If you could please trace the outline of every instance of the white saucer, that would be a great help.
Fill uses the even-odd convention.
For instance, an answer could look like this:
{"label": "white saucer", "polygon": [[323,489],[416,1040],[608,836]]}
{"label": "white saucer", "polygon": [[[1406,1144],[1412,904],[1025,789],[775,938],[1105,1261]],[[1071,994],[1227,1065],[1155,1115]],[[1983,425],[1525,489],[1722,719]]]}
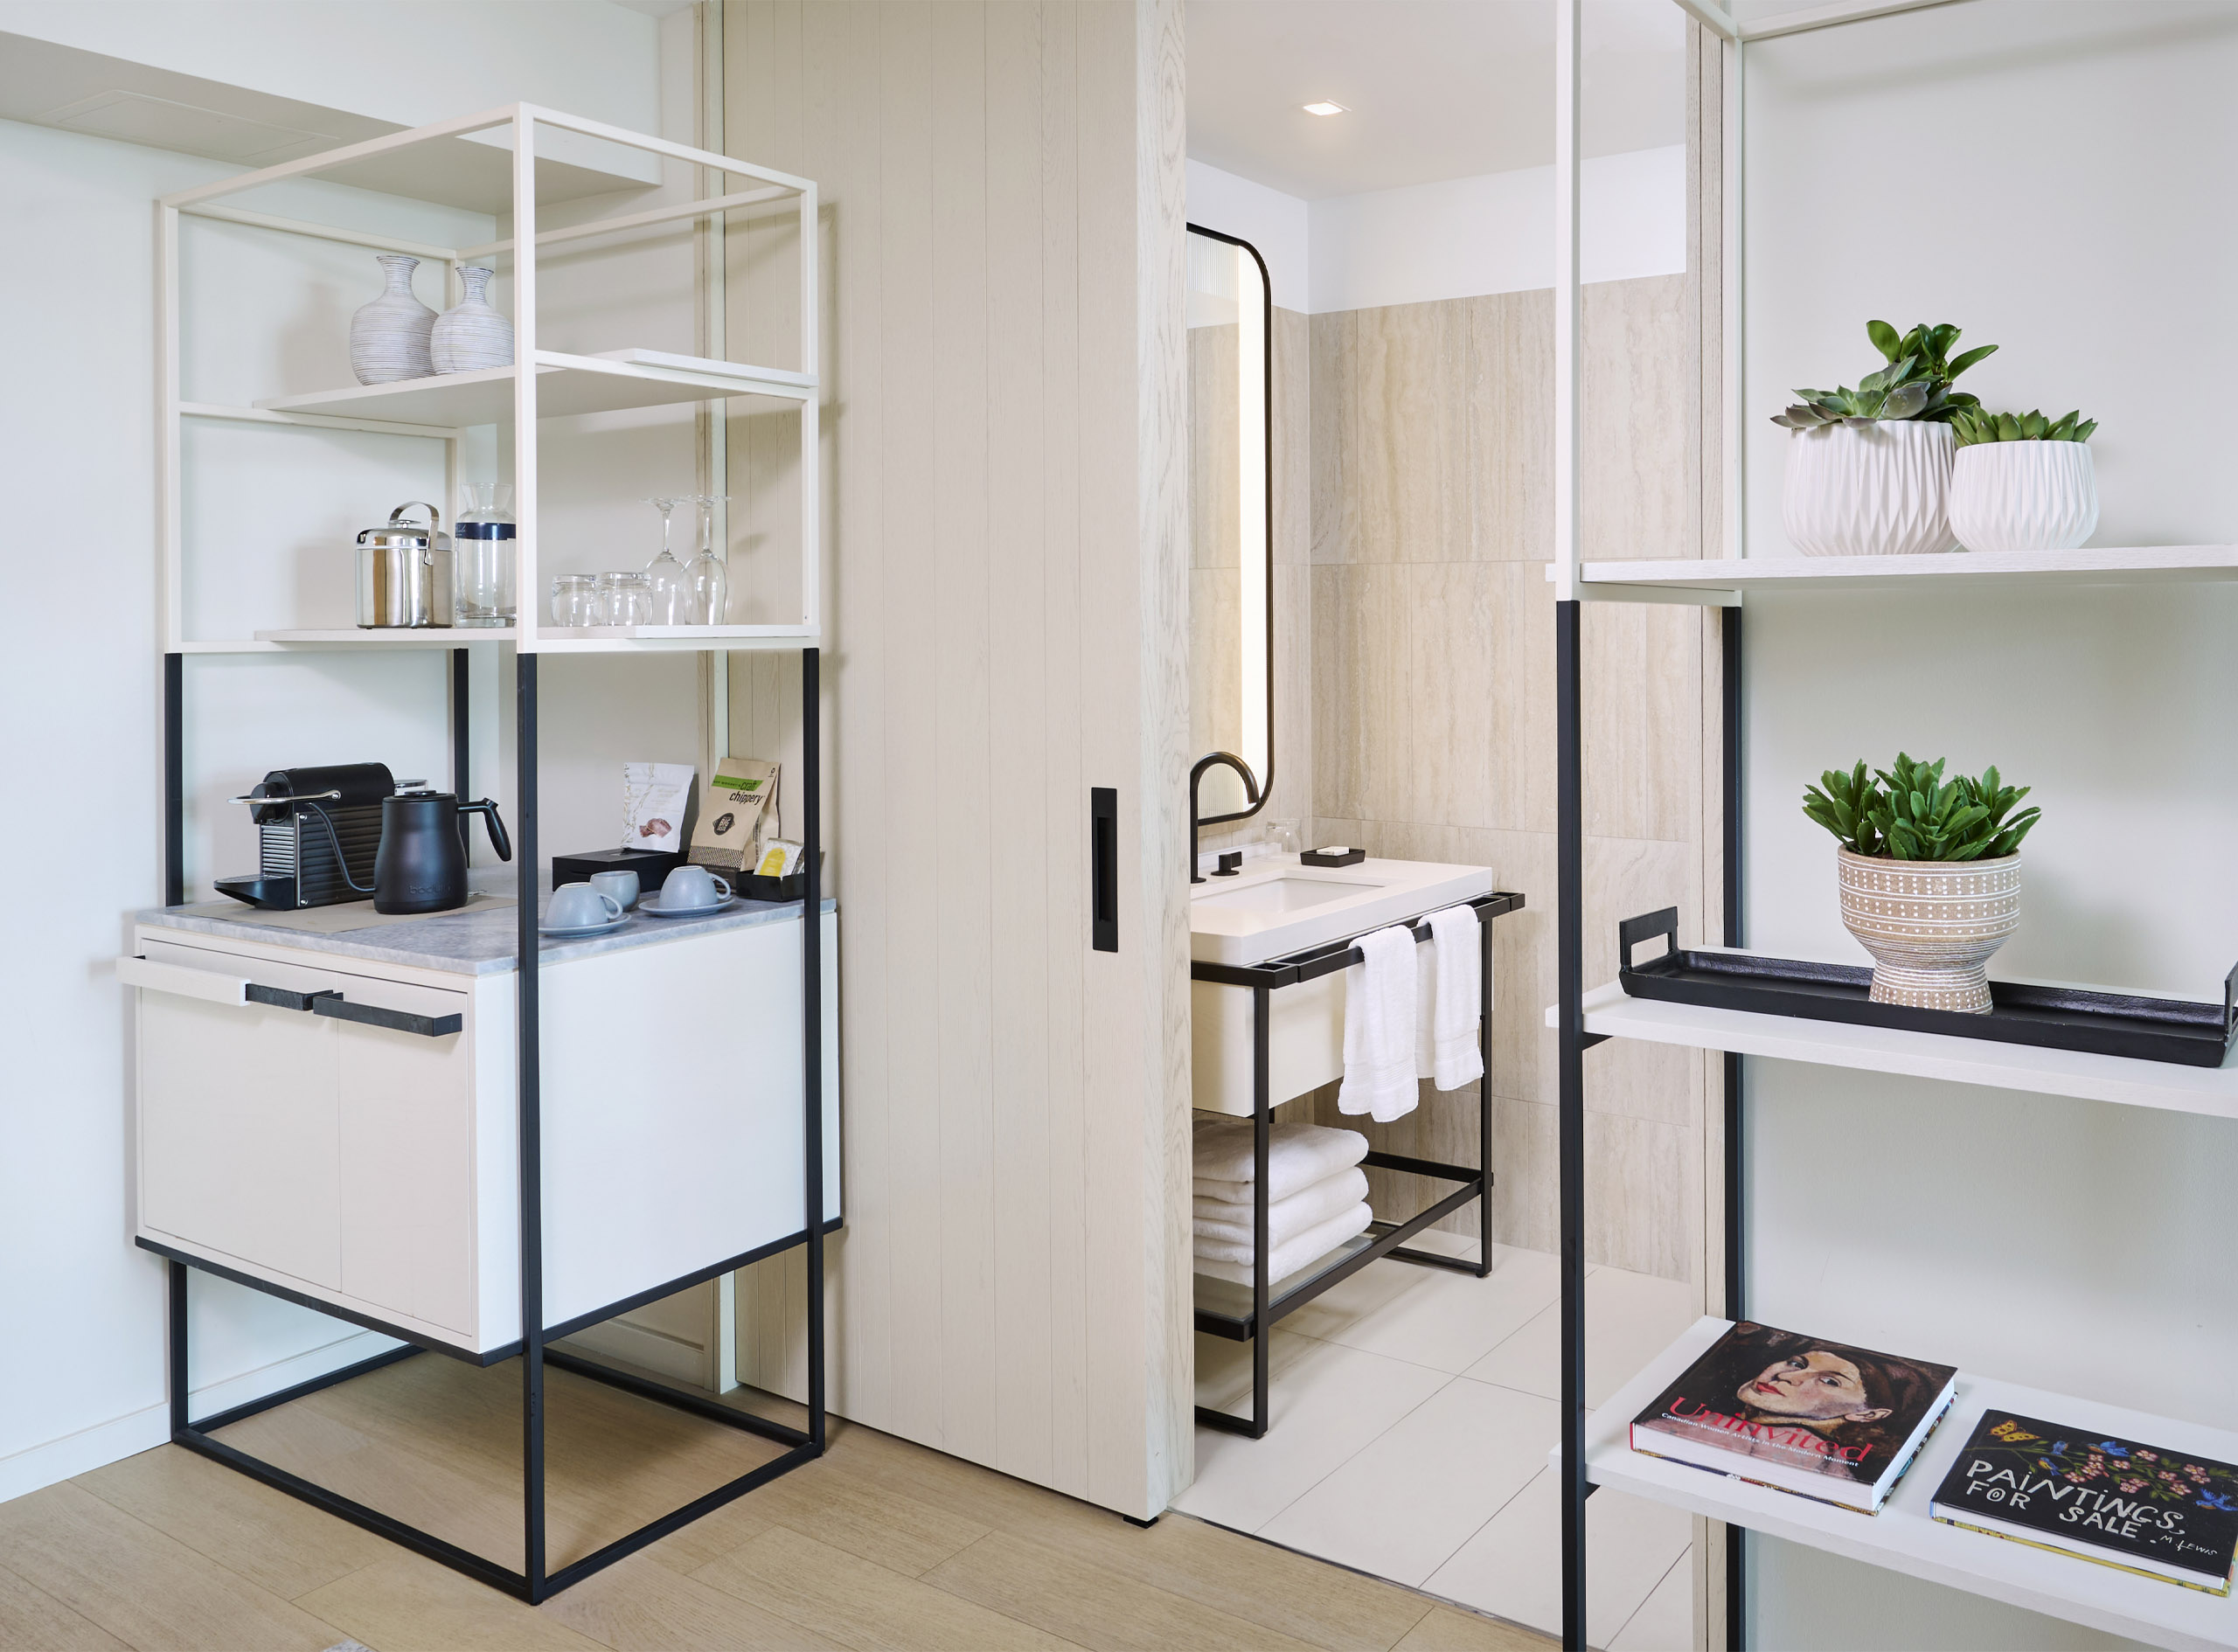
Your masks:
{"label": "white saucer", "polygon": [[703,916],[718,913],[735,903],[738,898],[733,894],[712,904],[672,911],[665,910],[661,903],[658,892],[641,896],[636,910],[649,916],[671,918]]}
{"label": "white saucer", "polygon": [[623,927],[628,921],[626,915],[589,925],[561,926],[539,925],[539,934],[555,938],[581,938],[605,934]]}

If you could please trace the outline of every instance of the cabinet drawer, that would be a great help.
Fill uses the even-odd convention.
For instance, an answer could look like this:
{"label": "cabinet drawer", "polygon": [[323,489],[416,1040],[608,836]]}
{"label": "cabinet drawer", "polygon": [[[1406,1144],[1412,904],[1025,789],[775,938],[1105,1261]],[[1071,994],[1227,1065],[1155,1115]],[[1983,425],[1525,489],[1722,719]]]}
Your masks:
{"label": "cabinet drawer", "polygon": [[[475,1232],[470,1030],[438,1037],[261,1004],[212,1003],[175,992],[145,990],[140,1004],[142,1221],[150,1228],[306,1281],[377,1315],[415,1320],[473,1336]],[[469,996],[407,982],[149,938],[138,949],[149,961],[209,971],[295,992],[338,991],[349,1003],[427,1017],[470,1017]]]}

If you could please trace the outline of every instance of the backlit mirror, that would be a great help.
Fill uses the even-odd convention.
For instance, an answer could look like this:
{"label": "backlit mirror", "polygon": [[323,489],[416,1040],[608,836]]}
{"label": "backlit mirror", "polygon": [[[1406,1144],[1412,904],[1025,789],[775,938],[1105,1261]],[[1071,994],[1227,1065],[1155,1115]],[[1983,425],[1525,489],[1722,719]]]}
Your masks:
{"label": "backlit mirror", "polygon": [[[1249,767],[1263,801],[1272,778],[1272,558],[1270,451],[1271,306],[1265,266],[1255,248],[1241,240],[1191,226],[1187,236],[1187,321],[1190,429],[1191,560],[1190,564],[1191,761],[1213,752],[1231,753]],[[1225,765],[1207,769],[1198,791],[1201,817],[1207,823],[1241,819],[1256,811],[1239,775]]]}

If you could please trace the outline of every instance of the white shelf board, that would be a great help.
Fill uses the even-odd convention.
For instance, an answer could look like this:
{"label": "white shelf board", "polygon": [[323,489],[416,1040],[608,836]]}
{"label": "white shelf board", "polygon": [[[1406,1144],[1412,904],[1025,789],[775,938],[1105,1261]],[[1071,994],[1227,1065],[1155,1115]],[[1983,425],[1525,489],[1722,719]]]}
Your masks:
{"label": "white shelf board", "polygon": [[[796,649],[820,643],[819,632],[802,626],[728,625],[705,626],[540,628],[536,635],[535,649],[543,652],[607,653],[688,650],[750,651],[759,649]],[[513,628],[354,628],[257,630],[249,642],[199,642],[184,644],[183,651],[196,653],[264,652],[292,647],[447,649],[476,644],[518,643],[519,633]]]}
{"label": "white shelf board", "polygon": [[[1587,993],[1583,1005],[1586,1032],[1615,1038],[1786,1059],[2238,1119],[2238,1066],[2205,1068],[1978,1039],[1631,997],[1613,981]],[[1558,1025],[1557,1008],[1548,1008],[1546,1024]]]}
{"label": "white shelf board", "polygon": [[[711,399],[750,399],[754,412],[795,408],[815,393],[814,381],[804,375],[727,364],[719,371],[538,351],[539,417],[556,417]],[[516,367],[504,367],[261,400],[253,405],[259,411],[360,417],[448,429],[512,421]]]}
{"label": "white shelf board", "polygon": [[1940,589],[1980,584],[2050,586],[2191,582],[2238,580],[2238,545],[2209,545],[2085,548],[2080,550],[1879,557],[1762,558],[1588,562],[1579,568],[1579,581],[1600,595],[1623,600],[1630,587],[1652,592],[1743,592],[1756,590],[1863,590],[1915,586]]}
{"label": "white shelf board", "polygon": [[2238,1434],[1960,1372],[1956,1402],[1879,1514],[1869,1516],[1630,1449],[1628,1424],[1732,1323],[1707,1315],[1699,1320],[1586,1420],[1587,1472],[1591,1482],[1714,1519],[2099,1629],[2187,1652],[2238,1647],[2238,1596],[2220,1597],[1935,1521],[1928,1512],[1931,1497],[1986,1409],[2000,1409],[2227,1461],[2238,1461]]}

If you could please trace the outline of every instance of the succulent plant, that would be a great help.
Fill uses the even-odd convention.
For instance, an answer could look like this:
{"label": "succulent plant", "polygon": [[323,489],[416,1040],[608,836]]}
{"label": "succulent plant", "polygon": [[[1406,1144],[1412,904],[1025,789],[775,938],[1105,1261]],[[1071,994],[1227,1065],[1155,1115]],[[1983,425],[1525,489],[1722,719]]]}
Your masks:
{"label": "succulent plant", "polygon": [[1959,409],[1951,419],[1955,441],[1959,447],[1997,441],[2086,441],[2097,427],[2097,420],[2082,420],[2077,409],[2054,421],[2036,410],[2025,414],[1990,413],[1977,406]]}
{"label": "succulent plant", "polygon": [[1806,788],[1803,807],[1807,816],[1832,833],[1845,849],[1859,856],[1926,862],[1957,862],[2000,857],[2015,852],[2041,814],[2037,807],[2010,813],[2031,788],[2005,786],[1993,765],[1977,778],[1960,775],[1943,781],[1944,760],[1920,763],[1900,753],[1892,771],[1869,771],[1862,760],[1851,771],[1828,770],[1818,786]]}
{"label": "succulent plant", "polygon": [[1957,377],[1996,350],[1996,345],[1979,346],[1951,359],[1948,352],[1961,335],[1961,329],[1948,323],[1929,327],[1923,323],[1900,336],[1887,322],[1868,322],[1867,335],[1888,364],[1861,379],[1855,390],[1841,385],[1831,391],[1797,389],[1801,400],[1773,417],[1773,423],[1801,431],[1836,423],[1862,425],[1880,420],[1947,422],[1960,410],[1978,407],[1978,398],[1951,389]]}

